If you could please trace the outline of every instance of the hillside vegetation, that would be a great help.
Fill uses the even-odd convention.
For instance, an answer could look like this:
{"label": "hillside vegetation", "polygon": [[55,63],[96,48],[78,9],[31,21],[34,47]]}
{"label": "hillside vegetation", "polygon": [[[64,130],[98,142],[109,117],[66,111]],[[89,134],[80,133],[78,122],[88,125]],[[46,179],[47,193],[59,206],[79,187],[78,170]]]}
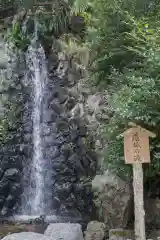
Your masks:
{"label": "hillside vegetation", "polygon": [[[110,108],[109,119],[106,123],[105,132],[105,137],[108,142],[108,148],[104,151],[106,167],[111,168],[124,177],[130,175],[131,171],[130,167],[124,165],[123,144],[122,139],[117,139],[117,136],[127,128],[129,122],[134,122],[156,133],[157,137],[150,142],[151,157],[152,163],[145,166],[145,175],[147,180],[160,174],[160,81],[160,4],[158,0],[93,0],[57,1],[50,1],[52,4],[52,13],[48,16],[39,14],[40,18],[40,33],[45,39],[49,39],[53,36],[60,40],[66,52],[73,57],[89,71],[90,75],[90,83],[96,87],[98,91],[105,88]],[[11,32],[9,40],[17,44],[23,39],[19,38],[20,30],[14,26]],[[35,6],[33,9],[33,1],[23,1],[23,4],[18,5],[20,8],[31,9],[35,12]],[[43,6],[40,12],[49,9]],[[78,25],[72,20],[79,19]],[[82,27],[77,30],[77,25]]]}

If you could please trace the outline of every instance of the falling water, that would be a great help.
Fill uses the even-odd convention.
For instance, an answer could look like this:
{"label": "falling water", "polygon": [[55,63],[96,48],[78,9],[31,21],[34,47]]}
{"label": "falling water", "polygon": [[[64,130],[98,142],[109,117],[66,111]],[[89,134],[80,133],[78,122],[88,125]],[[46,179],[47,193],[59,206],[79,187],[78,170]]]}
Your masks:
{"label": "falling water", "polygon": [[26,56],[26,60],[30,73],[31,80],[33,87],[33,93],[32,97],[33,107],[32,119],[33,123],[33,137],[32,135],[33,143],[33,155],[30,167],[30,174],[29,185],[25,191],[25,206],[22,206],[22,210],[23,214],[35,215],[39,215],[46,214],[46,203],[47,205],[46,198],[45,190],[46,192],[45,179],[45,167],[46,165],[45,160],[43,157],[43,150],[44,150],[42,134],[42,115],[46,113],[43,112],[43,104],[45,87],[47,84],[47,72],[45,54],[44,50],[40,44],[39,45],[35,39],[30,46],[28,52]]}
{"label": "falling water", "polygon": [[32,78],[34,86],[34,101],[33,122],[33,148],[34,146],[33,153],[33,162],[32,160],[33,167],[32,165],[31,179],[35,178],[35,195],[32,201],[32,206],[31,211],[37,213],[44,213],[44,198],[43,200],[44,192],[43,193],[44,186],[43,165],[42,141],[41,134],[41,112],[43,96],[43,92],[45,76],[46,69],[42,69],[44,68],[44,64],[40,65],[42,59],[42,63],[44,63],[44,53],[42,48],[36,49],[31,48],[30,46],[28,54],[31,61],[30,67],[33,72]]}

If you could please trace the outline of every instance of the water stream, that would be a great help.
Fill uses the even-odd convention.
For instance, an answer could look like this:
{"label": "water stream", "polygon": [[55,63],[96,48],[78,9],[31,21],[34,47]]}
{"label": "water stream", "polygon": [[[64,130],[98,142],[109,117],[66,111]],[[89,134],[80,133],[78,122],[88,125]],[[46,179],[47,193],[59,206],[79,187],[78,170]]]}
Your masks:
{"label": "water stream", "polygon": [[31,212],[34,213],[39,213],[44,214],[44,193],[43,191],[45,186],[44,185],[43,162],[44,164],[43,157],[42,147],[41,128],[41,114],[43,95],[43,91],[46,77],[45,75],[46,71],[44,62],[45,58],[44,57],[44,53],[42,48],[37,49],[33,49],[32,45],[29,49],[28,54],[28,61],[30,68],[34,74],[32,75],[32,79],[34,86],[34,99],[33,120],[33,158],[31,170],[31,182],[32,180],[33,182],[35,178],[35,183],[34,194],[32,194],[32,199],[29,200],[32,202],[31,207]]}
{"label": "water stream", "polygon": [[46,176],[46,164],[48,164],[48,168],[49,170],[49,165],[44,158],[44,144],[42,131],[43,121],[43,115],[47,114],[43,106],[44,97],[45,89],[47,85],[48,80],[45,54],[44,50],[41,45],[34,41],[28,49],[26,56],[26,62],[28,66],[30,72],[30,76],[33,88],[32,97],[32,102],[33,106],[32,113],[33,132],[32,134],[33,152],[32,159],[31,163],[29,167],[30,171],[30,179],[28,179],[28,187],[24,186],[24,198],[22,202],[22,214],[27,215],[35,215],[39,216],[47,213],[51,208],[50,203],[51,201],[47,195],[47,190],[49,194],[51,189],[46,189],[46,184],[45,184],[47,177],[49,182],[51,181],[50,176]]}

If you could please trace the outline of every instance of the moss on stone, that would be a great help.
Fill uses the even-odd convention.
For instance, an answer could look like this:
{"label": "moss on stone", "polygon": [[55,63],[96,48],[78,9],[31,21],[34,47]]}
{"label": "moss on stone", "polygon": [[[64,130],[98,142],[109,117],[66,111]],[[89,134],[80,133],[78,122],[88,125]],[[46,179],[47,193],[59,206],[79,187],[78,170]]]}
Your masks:
{"label": "moss on stone", "polygon": [[23,231],[23,227],[19,225],[14,224],[10,225],[8,224],[1,224],[0,227],[0,238],[12,233],[18,233],[22,231]]}
{"label": "moss on stone", "polygon": [[0,224],[0,239],[5,236],[9,234],[16,233],[25,232],[23,231],[27,232],[31,232],[44,233],[44,232],[46,228],[46,227],[40,225],[28,224],[17,224],[9,223],[7,224]]}

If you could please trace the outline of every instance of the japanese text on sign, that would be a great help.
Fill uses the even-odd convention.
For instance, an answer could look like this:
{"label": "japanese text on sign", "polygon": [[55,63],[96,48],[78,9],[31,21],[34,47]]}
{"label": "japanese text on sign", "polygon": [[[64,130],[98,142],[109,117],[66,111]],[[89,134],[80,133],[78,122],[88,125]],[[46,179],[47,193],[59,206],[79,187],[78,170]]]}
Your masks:
{"label": "japanese text on sign", "polygon": [[138,132],[135,132],[132,137],[133,149],[134,157],[133,157],[135,162],[141,162],[141,151],[140,140]]}

